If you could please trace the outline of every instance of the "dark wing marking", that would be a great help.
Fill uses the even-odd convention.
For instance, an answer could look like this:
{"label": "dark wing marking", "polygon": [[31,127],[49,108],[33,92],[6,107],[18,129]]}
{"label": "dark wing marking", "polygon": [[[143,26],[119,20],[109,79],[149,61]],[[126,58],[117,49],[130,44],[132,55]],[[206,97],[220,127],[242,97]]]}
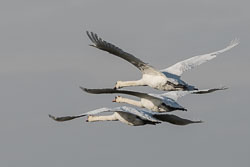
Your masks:
{"label": "dark wing marking", "polygon": [[193,94],[203,94],[210,93],[220,90],[225,90],[229,88],[226,87],[222,87],[220,88],[216,88],[201,90],[193,91],[192,95]]}
{"label": "dark wing marking", "polygon": [[97,48],[99,48],[98,49],[106,51],[127,61],[129,62],[138,68],[142,73],[153,74],[158,74],[158,75],[162,74],[162,73],[155,69],[151,66],[147,64],[141,60],[130,54],[124,51],[118,47],[110,43],[103,40],[99,37],[95,33],[86,31],[87,34],[89,38],[94,44],[95,45],[89,45]]}
{"label": "dark wing marking", "polygon": [[68,116],[57,117],[50,115],[49,116],[50,118],[56,121],[63,122],[63,121],[67,121],[77,118],[83,117],[89,115],[94,115],[104,112],[112,112],[112,109],[108,108],[100,108],[98,109],[97,109],[83,113],[78,115]]}
{"label": "dark wing marking", "polygon": [[[165,102],[164,104],[164,102],[160,105],[166,106],[164,107],[168,108],[169,111],[181,110],[182,111],[187,111],[187,109],[180,106],[180,107],[171,106],[171,103],[169,104]],[[177,102],[177,104],[178,104],[178,103]]]}
{"label": "dark wing marking", "polygon": [[126,94],[136,96],[140,98],[145,98],[149,99],[156,98],[156,97],[149,95],[145,93],[131,91],[121,90],[112,89],[108,88],[102,89],[89,89],[82,87],[80,87],[82,90],[88,93],[95,94],[105,94],[105,93],[109,94],[107,93],[111,94],[115,93]]}
{"label": "dark wing marking", "polygon": [[175,115],[169,114],[154,114],[153,116],[157,119],[164,122],[168,122],[172,124],[179,125],[185,125],[193,123],[202,123],[202,121],[194,121],[186,119],[184,119]]}
{"label": "dark wing marking", "polygon": [[50,115],[48,116],[51,118],[56,121],[60,122],[67,121],[77,118],[78,118],[86,116],[85,114],[83,115],[73,116],[69,116],[57,117]]}

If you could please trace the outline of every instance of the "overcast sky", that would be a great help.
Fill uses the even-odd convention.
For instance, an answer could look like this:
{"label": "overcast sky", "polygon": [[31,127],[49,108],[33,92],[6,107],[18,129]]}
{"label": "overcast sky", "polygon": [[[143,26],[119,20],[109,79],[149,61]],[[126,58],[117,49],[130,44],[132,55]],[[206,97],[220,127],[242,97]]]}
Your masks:
{"label": "overcast sky", "polygon": [[[250,19],[249,2],[242,0],[234,1],[230,0],[191,0],[187,1],[171,0],[128,0],[124,1],[114,0],[99,1],[95,0],[73,0],[69,1],[49,0],[37,1],[21,0],[1,1],[0,6],[0,109],[0,166],[10,167],[81,166],[145,166],[169,166],[173,167],[186,166],[201,166],[205,167],[218,166],[234,167],[239,166],[248,166],[250,162],[250,129],[249,92],[250,81],[249,77],[250,65],[249,49],[250,33]],[[215,59],[184,74],[182,79],[200,88],[209,88],[224,85],[229,86],[228,90],[205,95],[191,95],[181,98],[179,103],[187,108],[188,112],[175,111],[174,114],[191,119],[202,119],[204,123],[185,126],[177,126],[166,123],[155,126],[132,127],[118,122],[107,122],[87,123],[82,119],[59,123],[49,119],[48,114],[59,116],[77,114],[101,107],[112,107],[120,105],[111,102],[115,95],[92,95],[84,93],[79,89],[80,85],[91,88],[113,87],[117,80],[131,80],[140,78],[141,74],[137,69],[125,61],[104,52],[88,46],[91,42],[87,37],[85,30],[94,31],[101,37],[159,69],[167,67],[179,61],[196,55],[208,53],[224,48],[234,38],[240,38],[240,45],[220,55]],[[150,88],[138,88],[127,89],[161,93]]]}

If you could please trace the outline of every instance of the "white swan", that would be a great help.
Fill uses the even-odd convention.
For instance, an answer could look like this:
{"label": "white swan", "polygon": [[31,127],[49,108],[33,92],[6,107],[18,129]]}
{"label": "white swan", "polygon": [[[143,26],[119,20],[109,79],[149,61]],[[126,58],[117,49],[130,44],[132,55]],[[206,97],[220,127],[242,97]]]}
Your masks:
{"label": "white swan", "polygon": [[[105,121],[120,121],[123,123],[134,126],[139,126],[149,124],[154,125],[158,124],[162,122],[168,122],[172,124],[179,125],[185,125],[193,123],[200,123],[203,121],[194,121],[186,119],[181,118],[177,116],[170,114],[166,114],[154,113],[148,110],[122,106],[123,107],[109,108],[102,108],[90,111],[79,115],[71,116],[57,117],[50,115],[48,116],[51,118],[56,121],[66,121],[86,116],[88,117],[86,121],[88,122]],[[98,114],[103,112],[113,112],[113,114],[109,115],[103,115],[95,116]]]}
{"label": "white swan", "polygon": [[144,62],[132,55],[126,52],[112,44],[105,41],[100,38],[96,34],[92,32],[90,34],[87,30],[87,35],[94,44],[95,45],[89,45],[108,52],[125,60],[129,62],[138,68],[142,73],[142,79],[135,81],[117,81],[115,88],[120,88],[130,86],[149,86],[156,89],[161,90],[167,91],[178,90],[198,90],[195,87],[186,83],[182,80],[180,78],[183,72],[193,68],[206,62],[214,58],[219,54],[231,49],[239,44],[239,41],[236,39],[231,42],[227,47],[221,50],[207,54],[196,56],[183,61],[177,63],[167,68],[162,70],[158,70]]}
{"label": "white swan", "polygon": [[100,94],[111,93],[111,94],[115,93],[122,94],[126,94],[138,97],[140,98],[140,101],[138,101],[118,96],[116,96],[115,100],[112,101],[114,102],[121,103],[125,103],[137,106],[138,107],[146,108],[155,112],[170,112],[176,110],[180,110],[185,111],[187,110],[176,102],[178,98],[182,97],[188,94],[199,94],[210,93],[219,90],[223,90],[228,89],[224,87],[211,89],[198,90],[190,91],[173,91],[161,94],[150,94],[132,91],[123,90],[107,89],[89,89],[82,87],[80,87],[83,91],[94,94]]}

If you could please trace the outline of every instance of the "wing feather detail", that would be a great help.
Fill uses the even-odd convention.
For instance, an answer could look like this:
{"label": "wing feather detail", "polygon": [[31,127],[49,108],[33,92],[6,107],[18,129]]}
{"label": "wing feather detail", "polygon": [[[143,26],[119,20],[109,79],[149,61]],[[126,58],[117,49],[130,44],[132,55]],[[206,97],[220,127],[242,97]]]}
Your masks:
{"label": "wing feather detail", "polygon": [[132,64],[136,67],[143,73],[151,74],[155,74],[162,75],[161,72],[160,72],[154,68],[136,57],[131,54],[124,51],[118,47],[104,40],[101,39],[103,38],[98,37],[98,35],[92,32],[88,32],[88,31],[86,32],[89,38],[94,44],[95,45],[89,45],[95,47],[101,50],[106,51],[127,61]]}
{"label": "wing feather detail", "polygon": [[101,89],[89,89],[82,87],[80,87],[82,90],[88,93],[95,94],[115,94],[113,93],[122,94],[126,94],[134,96],[141,98],[145,98],[149,99],[151,98],[155,98],[155,97],[150,95],[146,93],[143,93],[134,91],[120,90],[107,88]]}
{"label": "wing feather detail", "polygon": [[170,98],[176,101],[179,99],[177,98],[180,98],[189,94],[203,94],[210,93],[220,90],[224,90],[228,89],[227,87],[223,86],[222,87],[209,89],[194,90],[192,91],[171,91],[160,95],[164,98],[165,97]]}
{"label": "wing feather detail", "polygon": [[181,61],[165,69],[161,70],[161,72],[167,72],[175,75],[180,76],[184,73],[183,72],[187,71],[204,63],[215,58],[218,55],[222,53],[231,49],[239,44],[239,40],[237,39],[233,40],[232,40],[230,44],[225,48],[218,51],[207,54],[196,56],[190,58],[183,61]]}
{"label": "wing feather detail", "polygon": [[175,115],[169,114],[156,114],[153,116],[161,121],[170,123],[176,125],[186,125],[194,123],[202,123],[202,121],[198,120],[199,121],[194,121],[187,119],[182,118]]}
{"label": "wing feather detail", "polygon": [[50,118],[56,121],[61,122],[67,121],[78,118],[90,115],[94,115],[104,112],[108,112],[112,110],[113,109],[107,108],[101,108],[94,110],[84,113],[78,115],[68,116],[56,117],[52,115],[49,115]]}

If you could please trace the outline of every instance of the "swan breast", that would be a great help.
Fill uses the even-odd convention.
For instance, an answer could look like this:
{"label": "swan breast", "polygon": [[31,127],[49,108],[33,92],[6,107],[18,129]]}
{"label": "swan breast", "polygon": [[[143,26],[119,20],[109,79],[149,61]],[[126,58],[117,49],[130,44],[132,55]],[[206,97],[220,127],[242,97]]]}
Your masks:
{"label": "swan breast", "polygon": [[159,86],[162,86],[166,84],[167,80],[167,78],[165,76],[157,75],[143,74],[142,79],[144,83],[151,87],[155,88],[159,88]]}
{"label": "swan breast", "polygon": [[159,106],[161,105],[162,101],[159,99],[153,98],[149,100],[150,99],[141,98],[141,104],[146,108],[156,112],[159,112]]}

